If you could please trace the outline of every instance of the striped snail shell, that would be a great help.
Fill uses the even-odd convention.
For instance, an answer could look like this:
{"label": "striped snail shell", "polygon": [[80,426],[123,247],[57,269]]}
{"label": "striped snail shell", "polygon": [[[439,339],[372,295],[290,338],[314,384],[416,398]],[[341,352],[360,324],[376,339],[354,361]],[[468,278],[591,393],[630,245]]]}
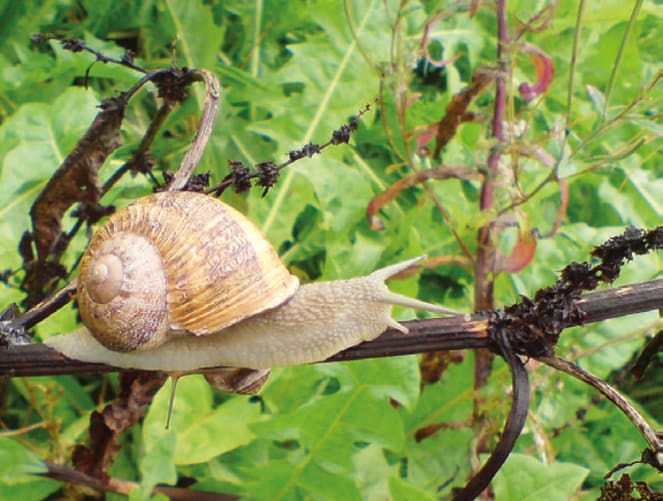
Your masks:
{"label": "striped snail shell", "polygon": [[168,192],[147,196],[116,212],[94,235],[81,261],[77,298],[82,320],[96,340],[108,349],[116,351],[146,350],[160,345],[171,336],[181,334],[203,336],[217,332],[254,315],[276,307],[289,300],[298,288],[298,279],[289,273],[268,241],[248,219],[231,207],[211,197],[191,192]]}

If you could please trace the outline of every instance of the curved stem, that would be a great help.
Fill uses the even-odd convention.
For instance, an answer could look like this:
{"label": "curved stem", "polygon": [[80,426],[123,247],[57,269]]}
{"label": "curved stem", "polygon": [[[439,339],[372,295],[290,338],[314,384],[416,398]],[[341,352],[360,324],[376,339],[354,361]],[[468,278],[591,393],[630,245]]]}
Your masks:
{"label": "curved stem", "polygon": [[660,464],[663,457],[663,432],[657,432],[630,402],[614,388],[604,381],[577,365],[557,356],[551,357],[540,357],[537,359],[558,370],[562,371],[591,386],[596,389],[617,406],[629,419],[639,431],[648,443]]}
{"label": "curved stem", "polygon": [[508,363],[512,377],[512,405],[501,436],[498,443],[490,457],[483,466],[463,489],[460,493],[454,497],[454,501],[470,501],[475,499],[486,489],[513,449],[526,421],[529,407],[530,392],[528,374],[523,364],[511,347],[508,340],[508,333],[503,329],[496,338],[502,355]]}

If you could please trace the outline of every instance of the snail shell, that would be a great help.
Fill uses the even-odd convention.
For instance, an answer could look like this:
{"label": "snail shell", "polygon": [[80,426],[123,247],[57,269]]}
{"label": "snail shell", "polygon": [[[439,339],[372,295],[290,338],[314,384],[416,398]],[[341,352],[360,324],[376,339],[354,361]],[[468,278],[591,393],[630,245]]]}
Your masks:
{"label": "snail shell", "polygon": [[172,335],[187,334],[202,336],[217,332],[256,314],[272,309],[290,300],[298,288],[299,280],[288,272],[271,245],[254,225],[238,211],[211,197],[191,192],[168,192],[147,196],[116,212],[94,235],[81,261],[77,298],[82,319],[94,337],[107,348],[116,351],[146,350],[160,345]]}

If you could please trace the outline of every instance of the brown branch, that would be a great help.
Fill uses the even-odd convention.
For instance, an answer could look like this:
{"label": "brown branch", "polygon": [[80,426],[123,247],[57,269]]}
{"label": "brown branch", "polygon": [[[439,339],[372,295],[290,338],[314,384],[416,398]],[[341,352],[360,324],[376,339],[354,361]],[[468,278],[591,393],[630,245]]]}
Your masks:
{"label": "brown branch", "polygon": [[[44,462],[48,470],[43,476],[69,483],[85,486],[103,492],[110,492],[128,496],[133,489],[139,487],[139,483],[135,482],[110,478],[108,482],[104,482],[99,479],[74,469],[61,465],[49,462]],[[156,486],[153,490],[154,494],[161,493],[166,495],[170,500],[189,501],[233,501],[239,498],[237,496],[199,491],[187,488],[164,486]]]}
{"label": "brown branch", "polygon": [[650,445],[652,451],[656,454],[659,465],[663,464],[659,458],[663,456],[663,436],[656,431],[630,402],[615,389],[606,382],[580,367],[566,360],[556,357],[541,357],[539,360],[556,369],[562,371],[591,386],[599,391],[619,408],[637,428],[640,433]]}
{"label": "brown branch", "polygon": [[168,186],[167,191],[176,191],[184,188],[200,160],[213,130],[217,115],[220,95],[220,85],[216,76],[212,73],[205,70],[195,70],[193,73],[193,80],[205,82],[206,89],[206,95],[204,104],[198,129],[190,147],[182,161],[180,166]]}
{"label": "brown branch", "polygon": [[[374,341],[363,343],[335,355],[327,361],[343,361],[421,353],[431,351],[488,348],[490,344],[487,332],[489,322],[487,314],[473,314],[469,321],[462,317],[440,318],[403,322],[410,330],[410,334],[404,335],[390,329]],[[663,309],[663,279],[660,279],[587,294],[575,303],[585,313],[584,322],[590,323],[647,311]],[[71,360],[42,344],[0,349],[0,376],[36,376],[127,371],[100,364],[92,364]]]}

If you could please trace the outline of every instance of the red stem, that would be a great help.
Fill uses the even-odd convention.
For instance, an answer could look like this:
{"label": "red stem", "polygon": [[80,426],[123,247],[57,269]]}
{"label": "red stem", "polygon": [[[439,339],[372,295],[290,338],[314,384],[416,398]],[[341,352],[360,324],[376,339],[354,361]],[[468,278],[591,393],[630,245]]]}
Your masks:
{"label": "red stem", "polygon": [[[494,181],[498,175],[498,167],[501,156],[501,143],[505,142],[504,125],[506,105],[506,88],[504,76],[507,72],[507,64],[504,55],[508,42],[508,29],[506,15],[506,0],[496,0],[496,13],[498,28],[498,34],[497,57],[499,70],[496,80],[496,93],[493,119],[492,124],[492,134],[498,143],[492,148],[487,160],[488,174],[482,186],[480,209],[484,211],[492,209],[494,204]],[[493,224],[489,222],[479,229],[477,238],[478,242],[475,270],[475,311],[489,311],[494,309],[494,286],[495,252],[493,241]],[[477,391],[486,385],[491,371],[494,355],[486,349],[481,349],[476,352],[474,372],[474,386]],[[478,421],[482,413],[480,399],[475,399],[473,414],[474,419]],[[485,444],[480,443],[476,445],[478,453],[485,449]]]}

